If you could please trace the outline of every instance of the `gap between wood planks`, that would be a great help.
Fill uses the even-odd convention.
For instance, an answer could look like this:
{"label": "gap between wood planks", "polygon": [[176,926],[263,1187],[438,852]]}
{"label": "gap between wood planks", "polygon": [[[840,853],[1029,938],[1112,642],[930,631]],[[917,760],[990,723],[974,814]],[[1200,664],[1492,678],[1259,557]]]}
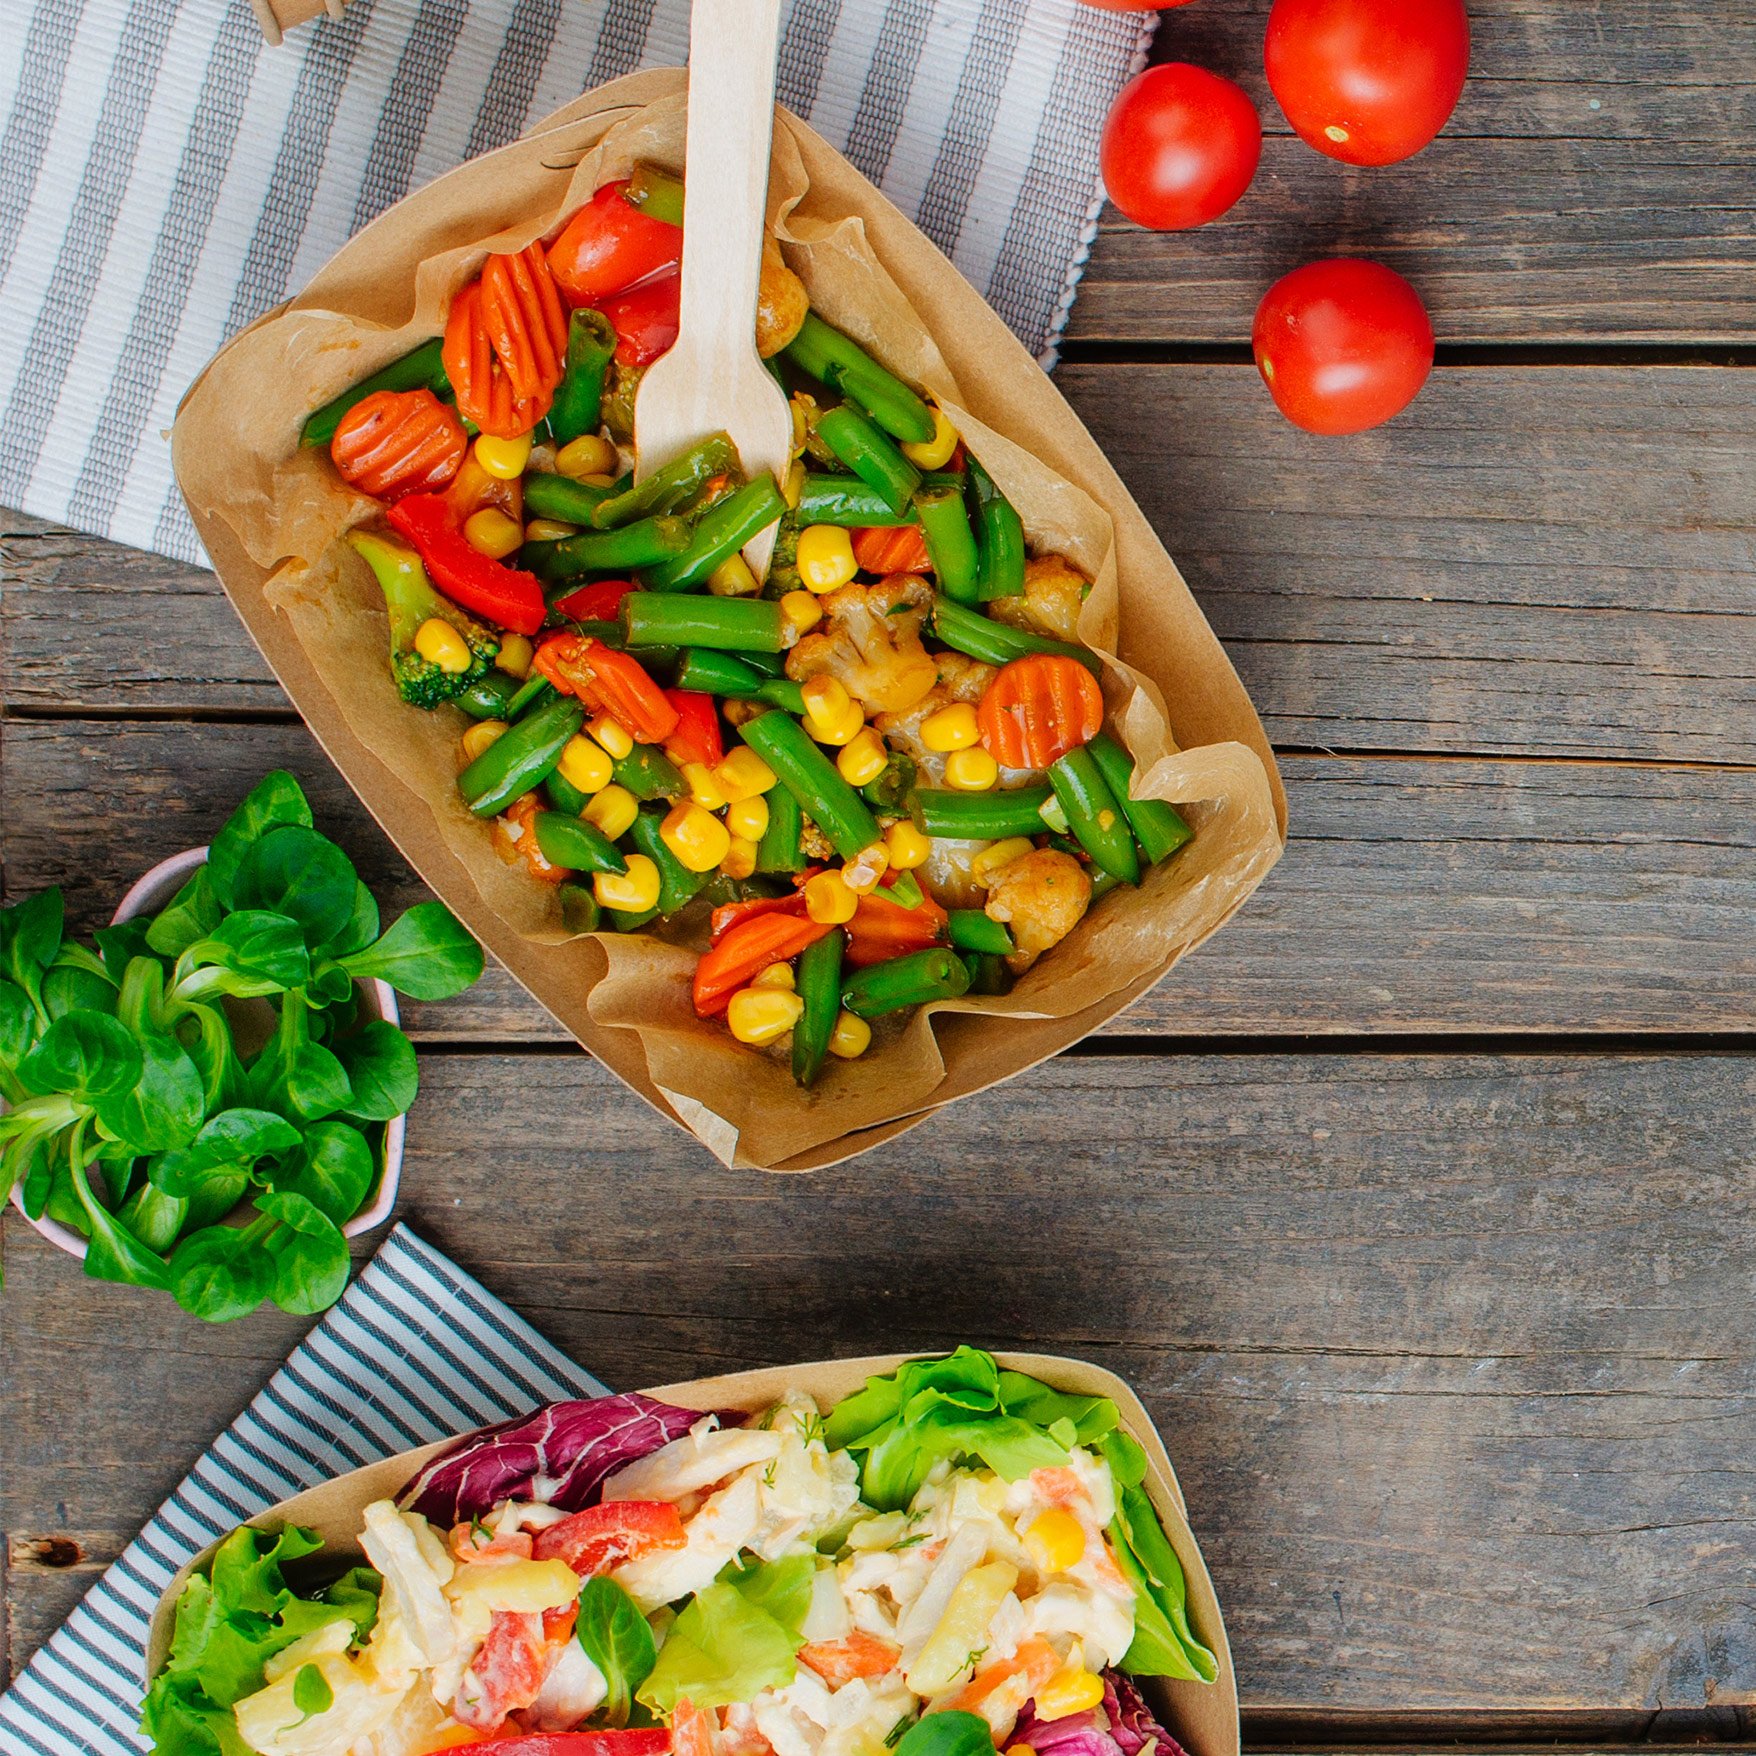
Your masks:
{"label": "gap between wood planks", "polygon": [[[1439,343],[1435,348],[1435,368],[1572,367],[1618,369],[1675,366],[1715,369],[1756,367],[1756,344],[1600,343]],[[1075,337],[1065,340],[1057,354],[1057,365],[1253,365],[1253,350],[1248,342],[1141,341]]]}

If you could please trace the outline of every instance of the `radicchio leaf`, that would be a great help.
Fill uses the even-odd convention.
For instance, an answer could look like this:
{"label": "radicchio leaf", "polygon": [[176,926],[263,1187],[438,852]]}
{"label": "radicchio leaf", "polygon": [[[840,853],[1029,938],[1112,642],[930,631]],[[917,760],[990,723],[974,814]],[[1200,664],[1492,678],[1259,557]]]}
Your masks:
{"label": "radicchio leaf", "polygon": [[[422,1468],[400,1493],[397,1503],[443,1526],[485,1515],[496,1503],[509,1498],[547,1503],[572,1512],[594,1503],[605,1480],[624,1466],[683,1436],[704,1417],[700,1411],[675,1408],[634,1392],[586,1400],[561,1401],[465,1436]],[[743,1416],[720,1414],[721,1424],[739,1424]]]}
{"label": "radicchio leaf", "polygon": [[1101,1708],[1049,1721],[1038,1720],[1033,1703],[1025,1708],[1008,1743],[1027,1745],[1040,1756],[1143,1756],[1187,1756],[1178,1742],[1159,1724],[1131,1678],[1114,1668],[1104,1671],[1105,1697]]}

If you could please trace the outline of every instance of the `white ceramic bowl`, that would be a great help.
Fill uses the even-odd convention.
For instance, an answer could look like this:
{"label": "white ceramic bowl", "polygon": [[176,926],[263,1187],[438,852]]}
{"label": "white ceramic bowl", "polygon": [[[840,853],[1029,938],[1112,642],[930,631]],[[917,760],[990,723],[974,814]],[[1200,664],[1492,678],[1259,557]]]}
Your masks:
{"label": "white ceramic bowl", "polygon": [[[209,850],[204,846],[180,852],[150,869],[126,893],[111,919],[113,925],[156,910],[168,902],[196,868],[205,863]],[[398,1191],[406,1130],[406,1115],[399,1115],[384,1124],[381,1171],[369,1203],[342,1227],[349,1238],[369,1231],[384,1221],[394,1205]],[[382,980],[358,982],[364,1015],[399,1024],[399,1009],[394,991]],[[86,1237],[46,1215],[34,1219],[24,1214],[37,1231],[66,1252],[83,1259],[87,1245]],[[12,1189],[12,1204],[23,1214],[22,1183]]]}

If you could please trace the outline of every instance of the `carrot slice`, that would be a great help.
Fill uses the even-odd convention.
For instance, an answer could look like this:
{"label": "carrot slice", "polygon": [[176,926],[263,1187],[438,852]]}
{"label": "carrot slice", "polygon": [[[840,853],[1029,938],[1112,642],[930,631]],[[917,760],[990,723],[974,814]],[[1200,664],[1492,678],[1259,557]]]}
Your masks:
{"label": "carrot slice", "polygon": [[671,1733],[673,1756],[717,1756],[717,1718],[711,1709],[696,1709],[688,1697],[680,1697],[675,1704],[671,1720]]}
{"label": "carrot slice", "polygon": [[1071,750],[1089,742],[1102,727],[1104,704],[1100,686],[1080,662],[1058,654],[1033,654],[1007,663],[994,678],[978,705],[977,716],[983,745],[1004,768],[1043,770]]}
{"label": "carrot slice", "polygon": [[693,983],[693,1004],[698,1015],[705,1018],[726,1011],[733,994],[771,964],[790,960],[832,930],[830,925],[790,914],[768,913],[744,920],[727,932],[698,962]]}
{"label": "carrot slice", "polygon": [[561,693],[573,695],[616,720],[637,742],[664,743],[680,723],[678,711],[636,659],[589,638],[565,634],[548,637],[537,650],[533,664]]}
{"label": "carrot slice", "polygon": [[442,359],[460,414],[486,433],[499,437],[516,437],[530,430],[547,414],[553,391],[533,399],[516,396],[511,378],[497,356],[484,312],[481,283],[477,280],[463,289],[453,300],[442,348]]}
{"label": "carrot slice", "polygon": [[533,243],[518,253],[490,255],[481,274],[481,314],[493,348],[517,398],[531,402],[551,397],[563,374],[568,322],[541,244]]}
{"label": "carrot slice", "polygon": [[860,570],[883,577],[898,573],[931,572],[929,553],[922,528],[918,525],[894,527],[860,527],[850,533],[854,556]]}
{"label": "carrot slice", "polygon": [[458,416],[428,389],[408,391],[378,391],[362,399],[340,421],[331,442],[331,457],[338,471],[350,485],[378,499],[390,501],[411,493],[438,491],[453,479],[464,459],[469,444]]}
{"label": "carrot slice", "polygon": [[1012,1657],[978,1671],[949,1704],[950,1709],[956,1711],[979,1712],[983,1703],[1000,1687],[1016,1678],[1023,1687],[1013,1707],[1014,1712],[1057,1672],[1061,1663],[1052,1646],[1041,1636],[1034,1636],[1021,1644]]}
{"label": "carrot slice", "polygon": [[796,1656],[834,1690],[855,1679],[887,1675],[894,1667],[902,1654],[899,1646],[862,1630],[856,1630],[842,1638],[834,1641],[807,1643]]}

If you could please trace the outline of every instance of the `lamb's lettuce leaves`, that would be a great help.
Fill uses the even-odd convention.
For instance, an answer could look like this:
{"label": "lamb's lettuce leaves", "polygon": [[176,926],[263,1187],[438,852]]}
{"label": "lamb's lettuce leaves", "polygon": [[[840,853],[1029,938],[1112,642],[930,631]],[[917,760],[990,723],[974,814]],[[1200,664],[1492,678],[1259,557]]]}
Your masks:
{"label": "lamb's lettuce leaves", "polygon": [[654,1669],[657,1650],[651,1626],[625,1591],[605,1576],[588,1579],[580,1593],[576,1637],[606,1681],[607,1693],[601,1711],[607,1723],[615,1728],[627,1725],[636,1692]]}

